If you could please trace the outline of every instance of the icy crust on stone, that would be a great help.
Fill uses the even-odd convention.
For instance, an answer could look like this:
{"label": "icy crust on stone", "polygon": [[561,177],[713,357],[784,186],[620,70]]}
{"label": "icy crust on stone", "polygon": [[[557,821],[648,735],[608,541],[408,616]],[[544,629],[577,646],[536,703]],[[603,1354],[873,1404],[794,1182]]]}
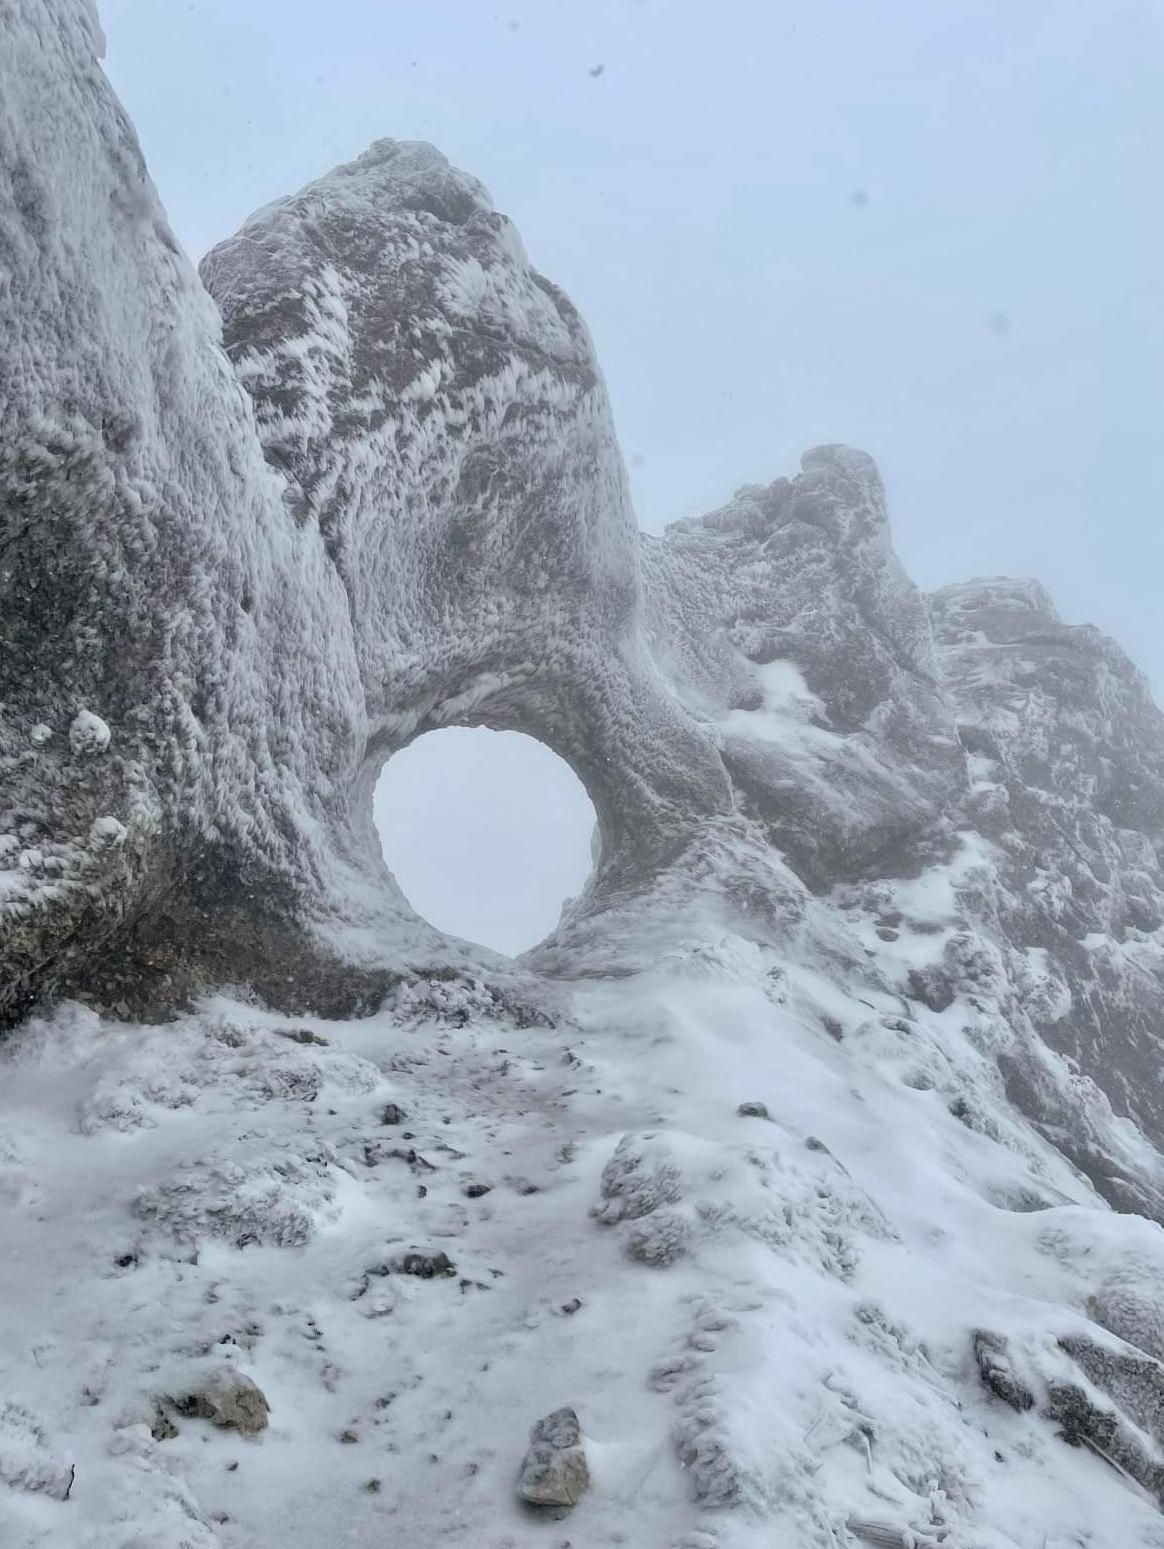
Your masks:
{"label": "icy crust on stone", "polygon": [[650,647],[691,710],[713,727],[741,809],[756,819],[802,877],[816,888],[902,855],[965,784],[964,763],[949,705],[941,690],[925,602],[905,574],[891,546],[883,487],[870,457],[836,445],[805,453],[799,477],[744,489],[723,509],[642,539]]}
{"label": "icy crust on stone", "polygon": [[169,920],[134,958],[139,977],[184,978],[178,940],[188,955],[237,958],[245,932],[222,925],[232,893],[247,897],[254,935],[260,891],[271,914],[395,920],[397,936],[439,950],[381,876],[374,890],[358,881],[369,865],[345,838],[349,790],[365,752],[366,714],[347,594],[317,530],[296,525],[279,480],[262,458],[250,403],[220,348],[216,313],[167,227],[133,133],[94,56],[93,8],[76,0],[13,0],[5,9],[0,118],[0,554],[0,959],[0,1007],[9,1014],[82,962],[92,982],[94,945],[168,896]]}
{"label": "icy crust on stone", "polygon": [[320,535],[348,591],[373,748],[383,757],[432,726],[470,724],[522,730],[545,741],[578,770],[594,802],[604,839],[601,883],[637,882],[704,815],[729,808],[728,783],[712,739],[686,716],[660,680],[640,640],[637,533],[607,399],[588,333],[564,294],[530,267],[512,223],[493,210],[482,187],[428,145],[382,140],[360,158],[257,214],[202,262],[202,276],[223,313],[227,349],[252,397],[266,456],[288,476],[294,520]]}
{"label": "icy crust on stone", "polygon": [[[930,599],[940,656],[967,757],[970,793],[950,816],[981,836],[984,872],[962,901],[971,920],[1004,959],[999,987],[1011,1000],[1015,1022],[1064,1059],[1083,1085],[1098,1084],[1118,1113],[1134,1120],[1157,1145],[1164,1139],[1164,1091],[1160,1053],[1160,1015],[1164,986],[1164,724],[1144,679],[1118,647],[1094,628],[1063,625],[1042,588],[1031,582],[988,580],[945,589]],[[1089,1173],[1102,1166],[1087,1136],[1079,1134],[1045,1080],[1046,1061],[1035,1053],[1007,1064],[1012,1097],[1078,1152],[1076,1159]],[[1135,1209],[1144,1208],[1144,1176],[1125,1160],[1110,1167],[1109,1192]],[[955,971],[950,983],[960,989],[966,980]]]}

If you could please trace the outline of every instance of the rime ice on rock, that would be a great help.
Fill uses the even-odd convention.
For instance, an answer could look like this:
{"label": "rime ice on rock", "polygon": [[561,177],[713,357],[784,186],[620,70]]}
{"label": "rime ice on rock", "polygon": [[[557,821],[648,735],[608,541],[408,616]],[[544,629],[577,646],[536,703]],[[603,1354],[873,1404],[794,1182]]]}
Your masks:
{"label": "rime ice on rock", "polygon": [[589,1486],[590,1476],[577,1414],[572,1408],[560,1408],[537,1422],[530,1431],[530,1444],[522,1465],[518,1489],[521,1499],[533,1506],[569,1508],[575,1506]]}
{"label": "rime ice on rock", "polygon": [[[80,755],[90,755],[103,752],[109,747],[112,737],[110,727],[102,718],[87,710],[82,710],[75,717],[69,727],[69,745],[73,752]],[[39,741],[47,740],[40,736]]]}

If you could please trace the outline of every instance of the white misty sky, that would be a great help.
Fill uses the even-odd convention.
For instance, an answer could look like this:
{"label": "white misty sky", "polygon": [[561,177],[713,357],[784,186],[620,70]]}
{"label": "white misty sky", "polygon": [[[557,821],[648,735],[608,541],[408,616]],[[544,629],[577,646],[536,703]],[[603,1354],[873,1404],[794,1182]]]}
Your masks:
{"label": "white misty sky", "polygon": [[897,544],[909,571],[926,588],[984,572],[1038,575],[1070,621],[1103,625],[1164,688],[1164,645],[1158,597],[1164,568],[1164,178],[1164,0],[453,0],[165,0],[100,0],[109,43],[107,69],[130,111],[176,231],[195,258],[253,211],[386,136],[427,139],[480,178],[519,227],[533,262],[572,294],[593,329],[644,528],[719,505],[737,486],[794,471],[801,449],[842,439],[872,452],[886,477]]}
{"label": "white misty sky", "polygon": [[448,727],[422,737],[391,758],[378,784],[375,802],[377,822],[391,869],[414,907],[440,928],[514,956],[539,942],[556,923],[562,900],[580,893],[591,871],[590,842],[597,818],[583,787],[565,762],[539,742],[518,733]]}

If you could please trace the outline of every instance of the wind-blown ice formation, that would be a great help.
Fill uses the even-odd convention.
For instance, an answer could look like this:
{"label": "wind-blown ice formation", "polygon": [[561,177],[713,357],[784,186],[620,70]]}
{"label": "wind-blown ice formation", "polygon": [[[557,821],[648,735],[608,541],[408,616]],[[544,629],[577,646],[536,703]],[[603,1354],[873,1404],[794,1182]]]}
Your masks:
{"label": "wind-blown ice formation", "polygon": [[[514,1477],[538,1417],[577,1411],[577,1541],[718,1549],[867,1543],[997,1549],[1164,1544],[1163,1105],[1158,1031],[1164,983],[1164,722],[1134,666],[1099,632],[1064,625],[1037,584],[986,579],[921,596],[894,556],[879,475],[863,452],[818,447],[798,472],[656,537],[639,537],[593,346],[567,298],[531,268],[511,224],[431,147],[388,141],[253,217],[194,274],[169,232],[131,131],[99,68],[99,29],[85,0],[0,0],[0,1018],[13,1032],[0,1054],[0,1293],[0,1522],[15,1545],[313,1547],[342,1525],[354,1542],[542,1545],[553,1526],[518,1511]],[[448,723],[534,734],[573,764],[599,812],[602,851],[591,883],[552,936],[515,968],[418,920],[383,867],[370,821],[376,772],[409,739]],[[249,1393],[253,1378],[271,1406],[261,1438],[208,1429],[206,1393]]]}

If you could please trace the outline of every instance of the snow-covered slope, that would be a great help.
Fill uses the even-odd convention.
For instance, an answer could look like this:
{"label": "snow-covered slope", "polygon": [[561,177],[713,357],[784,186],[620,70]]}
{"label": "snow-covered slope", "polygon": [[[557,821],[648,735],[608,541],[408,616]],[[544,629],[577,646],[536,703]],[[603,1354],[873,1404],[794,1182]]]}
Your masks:
{"label": "snow-covered slope", "polygon": [[[979,581],[923,598],[896,561],[877,469],[843,446],[806,453],[801,471],[656,538],[637,536],[605,394],[586,329],[476,183],[428,147],[388,141],[252,218],[203,268],[224,324],[169,234],[130,130],[96,62],[100,36],[85,0],[0,0],[0,1015],[11,1027],[0,1058],[0,1544],[15,1549],[318,1549],[319,1544],[792,1549],[845,1546],[1049,1549],[1164,1547],[1164,1140],[1158,1033],[1164,960],[1164,721],[1131,663],[1096,631],[1064,627],[1034,582]],[[538,736],[574,764],[600,813],[602,853],[592,882],[550,939],[514,966],[415,918],[380,862],[369,811],[382,760],[430,726],[509,726]],[[519,1500],[519,1478],[549,1489],[575,1414],[569,1520]],[[525,1471],[529,1427],[551,1414]]]}
{"label": "snow-covered slope", "polygon": [[[479,989],[420,982],[371,1019],[300,1023],[220,998],[189,1019],[152,1028],[108,1023],[75,1006],[23,1026],[3,1050],[0,1478],[0,1540],[16,1549],[67,1543],[80,1549],[315,1549],[320,1543],[483,1546],[658,1545],[663,1549],[791,1549],[840,1544],[943,1544],[968,1549],[1159,1546],[1159,1287],[1164,1245],[1154,1223],[1110,1212],[1058,1152],[1014,1116],[962,1006],[940,1013],[864,992],[725,937],[634,980],[581,985],[560,1024],[518,1026]],[[529,1426],[563,1404],[579,1413],[593,1482],[567,1524],[521,1506],[514,1491]],[[185,1395],[243,1373],[270,1403],[269,1427],[253,1437],[181,1413]]]}

